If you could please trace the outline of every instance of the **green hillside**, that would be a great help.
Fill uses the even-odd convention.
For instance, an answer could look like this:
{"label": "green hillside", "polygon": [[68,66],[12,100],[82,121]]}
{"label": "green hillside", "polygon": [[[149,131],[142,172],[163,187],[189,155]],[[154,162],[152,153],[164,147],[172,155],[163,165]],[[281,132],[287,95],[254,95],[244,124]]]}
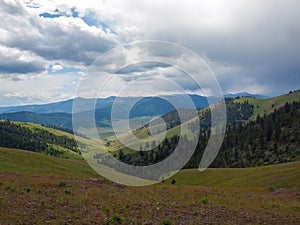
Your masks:
{"label": "green hillside", "polygon": [[[193,117],[194,113],[188,109],[179,109],[183,118],[183,124],[181,121],[177,111],[173,111],[160,117],[166,123],[167,132],[165,137],[170,140],[174,135],[181,136],[181,124],[190,127],[196,125],[193,123],[199,122],[201,132],[205,132],[209,129],[211,117],[209,108],[204,108],[197,111],[199,118]],[[251,116],[253,112],[253,106],[247,102],[236,103],[231,99],[226,99],[225,101],[227,109],[227,123],[230,124],[241,121],[247,121]],[[133,134],[140,139],[140,143],[135,144],[135,147],[139,148],[140,146],[144,148],[147,144],[146,138],[152,135],[152,139],[156,141],[161,139],[162,134],[159,131],[159,125],[155,125],[151,127],[153,131],[157,130],[158,132],[151,134],[149,127],[149,123],[137,129],[133,130]],[[111,137],[108,137],[110,149],[112,151],[119,150],[125,147],[123,145],[113,134]],[[123,143],[127,141],[133,143],[133,142],[128,134],[124,134],[119,138],[124,141]],[[191,139],[195,135],[192,131],[192,129],[187,129],[186,135]],[[126,147],[124,150],[127,151]]]}
{"label": "green hillside", "polygon": [[14,172],[25,173],[31,175],[51,176],[56,177],[74,178],[77,177],[84,179],[91,177],[99,177],[88,165],[84,160],[80,160],[66,159],[28,151],[15,149],[5,148],[0,148],[0,172]]}
{"label": "green hillside", "polygon": [[[226,99],[227,115],[227,123],[232,124],[236,122],[252,120],[256,119],[257,115],[261,115],[268,114],[272,113],[274,110],[284,106],[287,102],[290,103],[300,100],[300,90],[283,95],[268,99],[255,98],[251,97],[240,97],[233,99]],[[170,135],[166,135],[169,137],[173,135],[180,135],[180,127],[178,127],[181,123],[175,110],[161,117],[163,118],[171,132],[169,130]],[[208,107],[203,109],[199,109],[198,112],[200,120],[200,126],[202,130],[207,130],[209,126],[210,122],[210,112]],[[142,139],[149,136],[149,131],[148,127],[143,127],[134,131],[134,135]],[[118,147],[120,147],[118,141],[117,143]]]}
{"label": "green hillside", "polygon": [[[300,142],[299,138],[300,126],[300,100],[291,103],[285,102],[284,106],[276,108],[269,115],[258,116],[256,120],[245,123],[242,118],[232,123],[227,124],[226,134],[221,148],[218,155],[211,166],[214,167],[250,167],[275,164],[286,162],[295,161],[300,159]],[[159,162],[172,153],[177,146],[179,133],[179,127],[173,127],[168,133],[165,140],[156,148],[151,151],[144,152],[128,151],[125,147],[122,151],[116,152],[116,156],[126,163],[137,165],[148,165]],[[207,144],[210,130],[206,131],[201,132],[198,145],[193,156],[185,167],[188,168],[197,168],[199,164]],[[231,116],[237,114],[236,119],[240,115],[244,115],[243,110],[238,113],[234,109],[234,104],[230,101],[228,105],[230,104]],[[191,140],[188,136],[184,144],[188,147],[190,144]],[[249,110],[245,110],[246,114],[249,115]],[[147,128],[141,128],[143,132]],[[234,103],[240,106],[241,103]],[[192,120],[187,122],[192,124]]]}
{"label": "green hillside", "polygon": [[84,148],[88,150],[97,148],[97,145],[95,141],[82,137],[78,137],[79,142],[77,143],[75,139],[73,134],[60,130],[43,126],[38,124],[30,123],[16,122],[12,121],[0,120],[0,146],[3,147],[21,149],[43,153],[48,155],[52,155],[57,156],[63,158],[82,159],[79,149],[77,144],[80,144],[82,148]]}
{"label": "green hillside", "polygon": [[63,127],[68,129],[72,129],[72,115],[67,113],[60,113],[42,114],[26,111],[22,111],[20,112],[8,113],[0,114],[0,119],[10,120],[14,121],[25,122],[31,122],[35,123],[40,124],[50,125],[58,127]]}
{"label": "green hillside", "polygon": [[268,114],[272,113],[274,110],[279,108],[285,105],[286,102],[291,103],[294,101],[299,101],[300,99],[300,90],[296,90],[298,91],[291,92],[287,94],[268,99],[262,99],[247,97],[243,97],[234,99],[235,104],[236,103],[242,103],[247,101],[251,104],[254,105],[254,110],[253,114],[250,119],[252,120],[256,119],[257,115],[261,115]]}
{"label": "green hillside", "polygon": [[[300,161],[286,163],[277,165],[249,168],[210,168],[201,173],[198,169],[185,169],[180,171],[174,176],[165,182],[165,184],[170,184],[172,179],[176,179],[176,184],[181,185],[197,185],[215,187],[262,187],[267,188],[269,187],[300,188]],[[29,175],[34,175],[73,178],[77,177],[82,179],[93,178],[100,178],[100,176],[83,160],[78,160],[64,159],[28,151],[4,148],[0,148],[0,172],[14,172],[25,173]]]}
{"label": "green hillside", "polygon": [[287,163],[267,166],[247,168],[209,168],[203,172],[201,172],[197,169],[185,169],[181,171],[173,177],[165,182],[170,183],[172,179],[176,179],[176,184],[181,185],[197,185],[219,187],[264,187],[291,188],[300,187],[300,160],[295,162]]}

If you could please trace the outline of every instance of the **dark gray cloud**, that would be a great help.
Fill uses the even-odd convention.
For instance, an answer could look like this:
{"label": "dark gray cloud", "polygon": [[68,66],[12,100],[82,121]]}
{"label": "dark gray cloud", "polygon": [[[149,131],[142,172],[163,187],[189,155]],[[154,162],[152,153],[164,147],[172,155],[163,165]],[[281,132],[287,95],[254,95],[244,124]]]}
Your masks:
{"label": "dark gray cloud", "polygon": [[0,45],[0,74],[16,74],[21,73],[19,74],[25,73],[23,74],[30,73],[37,73],[45,71],[45,60],[43,60],[39,57],[38,56],[27,51],[22,51],[18,49],[5,47]]}
{"label": "dark gray cloud", "polygon": [[[246,92],[248,87],[257,85],[257,91],[273,95],[283,93],[300,87],[300,16],[299,12],[300,2],[293,0],[282,1],[278,0],[267,1],[253,0],[238,1],[232,0],[216,0],[208,1],[202,0],[196,1],[188,0],[184,2],[184,7],[180,1],[152,1],[151,4],[143,1],[136,5],[133,0],[123,2],[118,0],[116,5],[121,5],[128,17],[135,21],[138,13],[141,19],[140,23],[136,22],[138,29],[147,34],[149,39],[160,39],[181,44],[202,56],[214,65],[214,71],[220,80],[222,89],[231,92],[243,88]],[[225,65],[232,69],[230,73],[226,72],[221,68]]]}
{"label": "dark gray cloud", "polygon": [[[0,39],[0,43],[5,46],[12,48],[16,48],[22,51],[29,51],[46,60],[59,60],[79,63],[83,65],[88,65],[93,62],[98,55],[117,45],[117,39],[116,35],[100,28],[87,25],[81,18],[77,17],[78,18],[64,16],[57,18],[45,18],[31,12],[22,4],[18,0],[10,2],[1,1],[0,8],[2,18],[0,22],[0,35],[5,38]],[[16,67],[18,71],[25,72],[27,68],[33,71],[33,68],[24,66],[24,68]],[[7,72],[12,72],[7,69],[6,68]]]}
{"label": "dark gray cloud", "polygon": [[158,68],[165,68],[170,67],[172,66],[165,63],[157,62],[142,62],[140,63],[139,63],[128,65],[125,67],[116,72],[118,74],[128,74],[137,73],[146,72],[150,70],[154,70]]}
{"label": "dark gray cloud", "polygon": [[[219,81],[224,93],[230,93],[246,91],[266,95],[278,95],[300,87],[300,16],[299,11],[300,1],[294,0],[246,0],[242,1],[230,0],[187,0],[183,2],[178,0],[151,1],[121,0],[113,0],[105,3],[91,0],[81,1],[77,0],[65,2],[31,0],[24,4],[19,0],[1,0],[0,5],[0,78],[14,81],[26,80],[21,74],[28,74],[47,73],[47,68],[51,65],[61,64],[66,68],[76,67],[84,70],[101,54],[118,45],[133,41],[144,40],[160,40],[174,42],[188,48],[201,56],[212,69]],[[116,73],[132,75],[123,77],[123,81],[131,81],[140,78],[150,81],[154,79],[156,75],[164,73],[168,77],[175,80],[188,90],[197,90],[191,81],[183,79],[184,74],[176,73],[167,65],[157,63],[143,65],[137,64],[125,67]],[[121,66],[126,64],[126,47],[116,55],[108,55],[91,67],[96,71],[100,68],[109,73],[114,72]],[[170,58],[182,60],[180,52],[155,46],[149,46],[139,53],[150,57]],[[58,11],[60,16],[52,18],[49,16],[45,18],[39,15],[55,15]],[[117,84],[122,86],[121,81]],[[60,74],[62,80],[64,75]]]}
{"label": "dark gray cloud", "polygon": [[9,62],[10,63],[5,63],[5,61],[2,61],[0,64],[0,73],[29,73],[42,72],[44,69],[43,65],[36,64],[32,63],[27,63],[23,62],[19,63],[15,63]]}

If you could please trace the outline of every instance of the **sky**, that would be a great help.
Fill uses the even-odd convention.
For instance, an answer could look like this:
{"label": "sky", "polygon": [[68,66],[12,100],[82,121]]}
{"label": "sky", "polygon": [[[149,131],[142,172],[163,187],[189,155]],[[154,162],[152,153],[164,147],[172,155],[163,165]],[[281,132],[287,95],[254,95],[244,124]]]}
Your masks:
{"label": "sky", "polygon": [[[231,93],[246,92],[268,96],[280,95],[300,88],[300,1],[296,0],[190,0],[181,1],[177,0],[152,1],[140,0],[74,0],[70,1],[52,0],[0,0],[0,106],[53,102],[75,97],[77,88],[95,60],[118,46],[138,41],[149,40],[158,40],[177,44],[194,52],[202,58],[215,76],[224,94]],[[193,82],[185,78],[186,74],[172,65],[156,63],[139,63],[128,66],[116,75],[110,85],[106,87],[104,95],[115,95],[137,77],[142,77],[144,86],[152,85],[148,92],[134,88],[126,94],[130,95],[171,94],[176,91],[170,89],[167,82],[160,82],[158,76],[173,77],[187,92],[201,94],[201,86],[197,88]],[[165,58],[174,57],[174,52],[162,53]],[[125,61],[120,53],[113,60]],[[151,54],[152,49],[143,49]],[[97,94],[91,92],[89,98]],[[108,64],[113,62],[103,60]]]}

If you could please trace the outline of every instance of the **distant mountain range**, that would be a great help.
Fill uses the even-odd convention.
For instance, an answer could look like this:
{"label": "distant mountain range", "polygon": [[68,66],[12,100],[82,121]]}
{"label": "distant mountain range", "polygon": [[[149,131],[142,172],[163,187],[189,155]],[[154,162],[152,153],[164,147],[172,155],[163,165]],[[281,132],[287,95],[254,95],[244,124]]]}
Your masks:
{"label": "distant mountain range", "polygon": [[240,92],[242,93],[231,94],[227,94],[223,97],[227,98],[231,98],[244,97],[249,97],[261,99],[266,99],[270,97],[261,95],[256,94],[252,94],[247,92]]}
{"label": "distant mountain range", "polygon": [[[0,119],[5,119],[22,122],[30,122],[70,129],[72,129],[72,110],[74,99],[64,101],[40,105],[31,105],[7,107],[0,108]],[[141,99],[137,97],[122,97],[118,99],[119,104],[114,115],[118,119],[126,119],[126,115],[124,115],[124,107],[136,101],[130,113],[130,118],[165,115],[170,112],[174,111],[175,107],[170,102],[176,103],[176,108],[189,108],[186,102],[186,95],[169,95],[171,96],[147,97]],[[90,111],[85,111],[91,107],[88,107],[96,101],[95,110],[95,119],[98,127],[102,127],[109,126],[111,119],[111,111],[116,97],[112,96],[107,98],[92,99],[78,98],[75,100],[80,102],[81,108],[79,112],[78,112],[83,119]],[[207,98],[199,95],[188,95],[197,109],[205,108],[209,106]],[[234,97],[243,96],[248,96],[255,97],[248,93],[241,93],[239,94],[235,94]],[[210,98],[210,101],[214,103],[219,100],[216,98]],[[259,98],[263,98],[263,96],[259,96]]]}
{"label": "distant mountain range", "polygon": [[[28,105],[18,106],[0,107],[0,114],[9,113],[21,112],[23,111],[41,114],[60,113],[72,113],[72,109],[74,98],[69,100],[61,101],[53,103],[43,104]],[[76,101],[79,101],[82,106],[82,111],[85,111],[83,106],[88,106],[96,101],[95,109],[111,108],[116,98],[115,96],[111,96],[111,97],[95,99],[77,98]],[[165,101],[164,101],[159,97],[146,97],[136,105],[137,108],[141,106],[150,105],[156,109],[154,110],[159,110],[154,114],[161,115],[172,110],[170,106],[166,107],[164,110],[160,110],[162,105],[165,105]],[[204,108],[208,106],[208,103],[206,97],[198,95],[188,95],[192,100],[197,108]],[[184,108],[185,104],[185,95],[168,95],[160,97],[166,98],[176,102]],[[265,96],[257,95],[244,92],[242,93],[234,94],[230,94],[223,96],[226,98],[233,98],[247,96],[257,98],[266,98]],[[136,101],[139,97],[120,97],[118,100],[124,104],[128,104],[128,102]],[[212,98],[210,99],[214,102],[216,99]]]}

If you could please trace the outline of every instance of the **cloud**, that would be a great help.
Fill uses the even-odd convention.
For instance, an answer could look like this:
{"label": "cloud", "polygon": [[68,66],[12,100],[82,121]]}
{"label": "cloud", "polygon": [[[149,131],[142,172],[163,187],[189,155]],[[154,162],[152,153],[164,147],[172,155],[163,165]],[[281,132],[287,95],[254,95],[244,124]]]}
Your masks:
{"label": "cloud", "polygon": [[[120,1],[112,1],[115,7],[119,7],[121,11],[127,18],[128,23],[135,26],[142,33],[147,33],[149,39],[159,39],[176,42],[187,47],[209,61],[214,62],[216,76],[225,78],[221,68],[224,64],[234,68],[239,68],[239,74],[232,74],[226,73],[226,80],[221,81],[222,88],[227,91],[233,91],[243,87],[246,92],[248,87],[258,83],[260,91],[271,95],[283,93],[299,87],[300,81],[299,61],[300,57],[300,15],[297,11],[300,7],[300,2],[292,0],[284,1],[277,0],[271,1],[248,0],[244,1],[226,0],[214,0],[210,1],[202,0],[196,1],[188,0],[184,2],[180,1],[141,1],[137,2],[132,0]],[[219,65],[220,69],[215,67]]]}
{"label": "cloud", "polygon": [[[80,75],[70,74],[66,74],[62,76],[55,76],[44,74],[38,76],[30,75],[23,75],[17,83],[15,80],[9,79],[1,79],[0,101],[0,105],[3,106],[25,104],[32,104],[58,101],[67,99],[74,98],[75,94],[75,88],[79,81]],[[10,77],[16,77],[14,76],[7,76]]]}
{"label": "cloud", "polygon": [[63,66],[59,64],[58,64],[51,66],[51,71],[53,72],[57,72],[63,69]]}
{"label": "cloud", "polygon": [[[274,0],[270,1],[250,0],[239,1],[233,0],[201,0],[197,1],[191,0],[182,1],[176,0],[153,1],[115,0],[108,1],[80,0],[65,1],[57,0],[46,0],[42,1],[34,0],[2,0],[0,4],[0,73],[1,85],[12,85],[12,82],[18,83],[18,87],[1,90],[1,99],[6,94],[6,101],[11,98],[16,100],[18,95],[14,98],[12,93],[32,96],[26,85],[36,85],[49,80],[48,74],[56,73],[55,78],[71,84],[57,83],[59,89],[45,87],[44,95],[38,98],[46,100],[56,100],[61,96],[70,96],[74,92],[79,72],[87,70],[89,66],[97,57],[118,45],[140,40],[160,40],[173,42],[182,45],[200,55],[207,63],[215,74],[224,92],[229,93],[244,91],[254,92],[266,95],[278,95],[300,87],[300,15],[297,11],[300,7],[300,2],[295,0]],[[162,65],[148,64],[124,67],[120,72],[124,75],[107,89],[107,93],[114,95],[128,82],[138,79],[143,79],[144,84],[157,85],[148,92],[155,92],[159,86],[162,94],[163,81],[160,85],[152,81],[164,75],[181,84],[187,91],[198,91],[197,87],[172,67]],[[115,72],[121,66],[126,65],[126,46],[118,54],[109,56],[93,65],[92,69],[102,68],[109,73]],[[180,52],[161,47],[155,48],[149,44],[149,48],[144,48],[142,52],[137,50],[131,57],[138,59],[139,54],[171,59],[175,62],[182,60]],[[198,71],[195,63],[190,62],[190,70]],[[40,101],[31,97],[25,101]],[[76,81],[71,79],[72,74]],[[166,87],[166,92],[171,91]],[[24,90],[20,92],[17,88]]]}
{"label": "cloud", "polygon": [[45,62],[42,58],[29,51],[22,51],[16,48],[12,48],[4,46],[0,44],[0,73],[4,74],[11,73],[26,73],[41,72],[45,70],[44,66]]}
{"label": "cloud", "polygon": [[5,1],[0,4],[1,10],[1,14],[3,18],[0,22],[0,34],[5,37],[1,41],[3,45],[13,48],[17,48],[23,51],[29,51],[47,60],[58,60],[76,62],[85,65],[89,65],[96,57],[98,55],[114,47],[118,42],[117,38],[114,33],[109,33],[101,28],[90,26],[83,21],[82,18],[69,16],[63,16],[52,18],[47,18],[40,16],[33,10],[27,8],[18,1],[7,2]]}

